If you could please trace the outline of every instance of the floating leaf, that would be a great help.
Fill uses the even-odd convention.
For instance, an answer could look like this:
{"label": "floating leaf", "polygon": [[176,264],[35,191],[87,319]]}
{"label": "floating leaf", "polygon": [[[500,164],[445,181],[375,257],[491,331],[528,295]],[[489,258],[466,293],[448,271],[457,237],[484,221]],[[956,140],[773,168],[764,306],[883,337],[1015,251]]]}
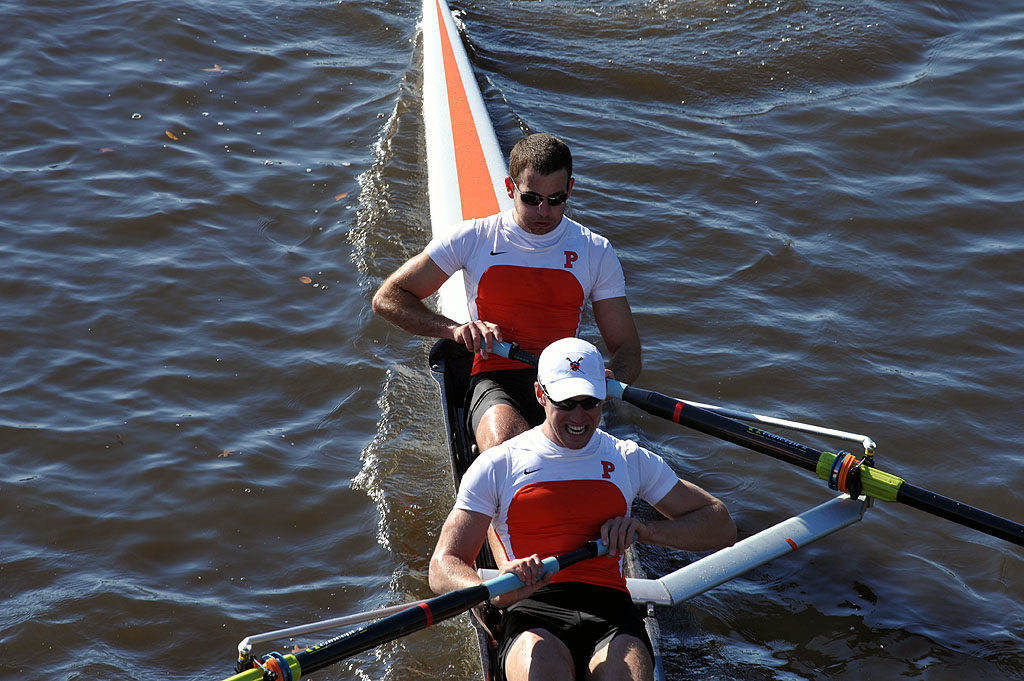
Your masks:
{"label": "floating leaf", "polygon": [[202,70],[206,72],[219,73],[224,73],[228,71],[222,68],[219,64],[214,64],[213,68],[205,68]]}
{"label": "floating leaf", "polygon": [[173,133],[167,130],[165,130],[165,135],[170,139],[173,141],[179,141],[179,137],[177,136]]}
{"label": "floating leaf", "polygon": [[303,275],[299,277],[299,281],[304,284],[308,284],[312,283],[312,279],[308,276]]}
{"label": "floating leaf", "polygon": [[102,153],[110,153],[114,151],[114,148],[104,147],[100,149],[101,154]]}
{"label": "floating leaf", "polygon": [[228,450],[226,449],[221,452],[218,456],[218,458],[226,458],[235,452],[232,450]]}
{"label": "floating leaf", "polygon": [[334,198],[336,200],[334,201],[339,201],[347,197],[348,197],[349,193],[347,192],[341,192],[343,193],[336,194]]}

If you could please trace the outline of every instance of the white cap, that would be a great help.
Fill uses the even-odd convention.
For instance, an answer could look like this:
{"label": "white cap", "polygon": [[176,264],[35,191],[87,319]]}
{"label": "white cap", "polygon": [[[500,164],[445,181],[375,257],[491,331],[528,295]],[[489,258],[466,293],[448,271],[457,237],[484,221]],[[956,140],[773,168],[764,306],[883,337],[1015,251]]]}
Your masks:
{"label": "white cap", "polygon": [[598,349],[587,341],[573,337],[558,340],[546,347],[540,356],[538,364],[538,381],[552,400],[559,401],[578,396],[591,396],[602,400],[606,398],[606,382],[604,362]]}

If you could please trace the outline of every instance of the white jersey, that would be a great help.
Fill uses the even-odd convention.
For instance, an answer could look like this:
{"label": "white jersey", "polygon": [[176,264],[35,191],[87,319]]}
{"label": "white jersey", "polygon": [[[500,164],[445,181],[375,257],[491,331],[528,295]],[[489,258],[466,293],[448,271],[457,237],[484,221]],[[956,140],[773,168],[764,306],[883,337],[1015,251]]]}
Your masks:
{"label": "white jersey", "polygon": [[[578,335],[585,302],[625,296],[625,284],[621,266],[608,240],[565,216],[551,233],[543,235],[530,234],[517,225],[510,210],[487,217],[465,221],[450,233],[434,238],[425,249],[429,257],[448,275],[463,269],[470,318],[494,323],[500,326],[504,340],[517,343],[525,350],[537,355],[550,343],[560,338]],[[524,367],[521,363],[494,356],[483,362],[478,355],[472,372]]]}
{"label": "white jersey", "polygon": [[[489,515],[508,559],[538,554],[543,558],[579,548],[588,540],[599,537],[601,525],[610,518],[629,516],[633,499],[638,497],[652,504],[661,501],[678,482],[678,477],[661,457],[629,440],[621,440],[597,428],[589,444],[578,450],[563,448],[548,439],[538,426],[482,453],[472,464],[462,479],[455,507]],[[620,556],[605,556],[568,567],[555,575],[552,581],[576,581],[627,590]]]}

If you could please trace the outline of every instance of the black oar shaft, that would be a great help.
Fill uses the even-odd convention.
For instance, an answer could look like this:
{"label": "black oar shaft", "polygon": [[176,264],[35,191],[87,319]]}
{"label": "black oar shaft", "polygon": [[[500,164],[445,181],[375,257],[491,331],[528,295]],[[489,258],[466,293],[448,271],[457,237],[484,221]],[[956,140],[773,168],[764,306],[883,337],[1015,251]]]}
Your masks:
{"label": "black oar shaft", "polygon": [[627,386],[623,391],[622,399],[652,414],[801,467],[811,471],[815,471],[822,452],[778,436],[774,434],[654,391]]}
{"label": "black oar shaft", "polygon": [[[652,414],[815,472],[822,452],[702,408],[656,392],[627,386],[623,390],[623,399]],[[1024,525],[900,480],[894,500],[907,505],[1024,547]]]}
{"label": "black oar shaft", "polygon": [[905,482],[900,487],[897,493],[896,501],[907,505],[1018,545],[1024,546],[1024,525],[1012,521],[1008,519]]}
{"label": "black oar shaft", "polygon": [[384,643],[431,626],[435,622],[441,621],[458,615],[487,599],[489,592],[486,586],[481,585],[440,595],[423,604],[398,613],[295,654],[301,666],[303,676]]}
{"label": "black oar shaft", "polygon": [[[491,597],[507,593],[523,585],[513,573],[506,573],[475,586],[469,587],[438,596],[405,610],[295,654],[295,658],[300,664],[303,676],[384,643],[428,627],[435,623],[457,616]],[[553,573],[580,561],[598,556],[605,552],[607,547],[598,540],[592,540],[580,548],[544,560],[546,573]]]}

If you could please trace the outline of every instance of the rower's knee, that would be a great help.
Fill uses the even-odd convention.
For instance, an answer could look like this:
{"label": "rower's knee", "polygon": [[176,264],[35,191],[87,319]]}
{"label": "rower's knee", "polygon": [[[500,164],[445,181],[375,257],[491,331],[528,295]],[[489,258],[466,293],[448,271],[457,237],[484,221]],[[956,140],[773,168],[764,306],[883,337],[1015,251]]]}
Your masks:
{"label": "rower's knee", "polygon": [[505,659],[505,673],[508,681],[524,681],[528,679],[532,681],[575,681],[575,670],[572,655],[566,645],[554,635],[544,629],[532,629],[522,633],[513,642]]}
{"label": "rower's knee", "polygon": [[607,644],[596,651],[590,662],[588,680],[593,681],[653,681],[654,675],[653,663],[648,649],[644,642],[635,636],[622,634],[615,637]]}
{"label": "rower's knee", "polygon": [[501,403],[492,406],[486,410],[479,422],[475,435],[478,448],[481,452],[505,441],[529,429],[529,425],[520,413],[510,405]]}

